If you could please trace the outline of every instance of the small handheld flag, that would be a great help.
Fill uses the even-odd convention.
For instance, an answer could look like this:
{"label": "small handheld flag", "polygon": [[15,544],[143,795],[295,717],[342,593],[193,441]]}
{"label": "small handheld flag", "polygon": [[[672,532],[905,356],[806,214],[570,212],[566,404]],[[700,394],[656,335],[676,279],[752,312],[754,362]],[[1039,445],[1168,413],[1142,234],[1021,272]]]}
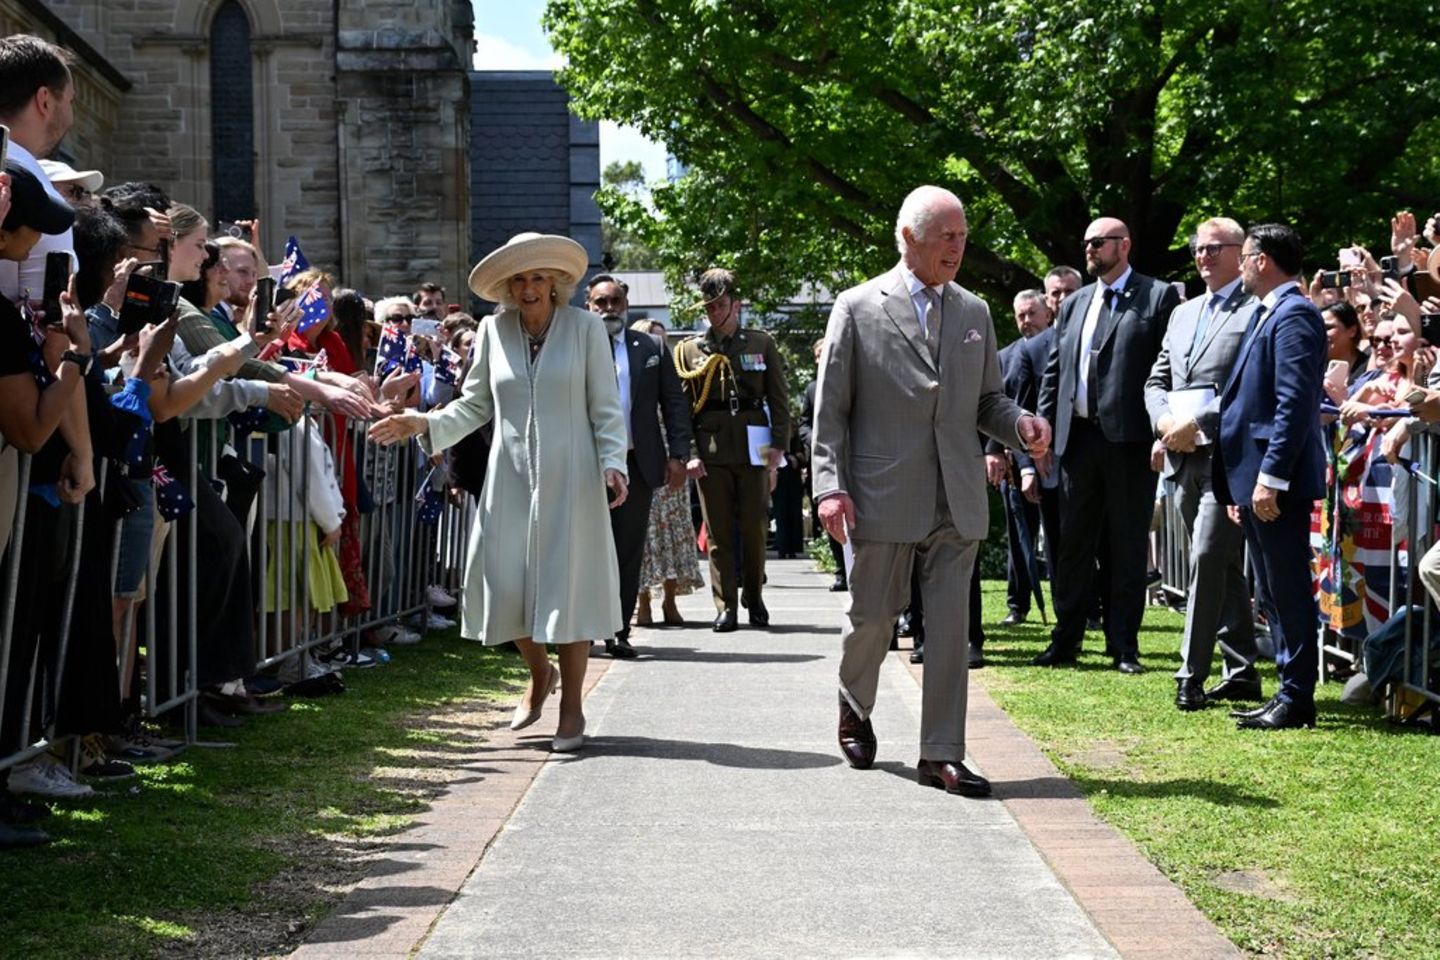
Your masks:
{"label": "small handheld flag", "polygon": [[294,275],[310,268],[310,263],[301,250],[296,237],[292,235],[286,241],[284,260],[282,260],[279,281],[282,285]]}

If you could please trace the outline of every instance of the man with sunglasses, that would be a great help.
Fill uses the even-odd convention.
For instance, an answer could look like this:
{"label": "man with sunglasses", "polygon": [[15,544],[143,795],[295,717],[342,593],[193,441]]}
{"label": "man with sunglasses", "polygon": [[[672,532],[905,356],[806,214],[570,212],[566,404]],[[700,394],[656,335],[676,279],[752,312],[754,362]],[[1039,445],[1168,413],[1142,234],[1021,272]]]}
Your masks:
{"label": "man with sunglasses", "polygon": [[1157,474],[1149,467],[1153,433],[1145,406],[1144,387],[1164,339],[1167,322],[1181,298],[1171,285],[1136,272],[1130,266],[1131,237],[1127,226],[1117,218],[1101,217],[1088,226],[1084,241],[1087,272],[1097,279],[1064,301],[1040,390],[1039,411],[1053,426],[1060,480],[1061,532],[1053,592],[1056,620],[1050,646],[1032,662],[1042,667],[1075,665],[1092,599],[1097,554],[1104,541],[1109,577],[1105,623],[1107,647],[1121,673],[1140,674],[1138,631],[1145,607],[1149,528]]}
{"label": "man with sunglasses", "polygon": [[[1212,451],[1219,424],[1218,392],[1228,380],[1258,302],[1241,284],[1240,254],[1245,234],[1240,224],[1226,217],[1202,222],[1191,243],[1196,269],[1205,285],[1204,294],[1180,305],[1170,319],[1163,347],[1145,386],[1146,405],[1164,458],[1162,477],[1174,481],[1176,500],[1190,540],[1190,580],[1175,703],[1182,712],[1202,709],[1211,700],[1260,700],[1260,681],[1254,665],[1257,657],[1248,585],[1244,573],[1244,534],[1225,514],[1212,489]],[[1206,691],[1204,687],[1218,640],[1224,663],[1223,681]],[[1206,400],[1196,413],[1171,411],[1171,400]]]}

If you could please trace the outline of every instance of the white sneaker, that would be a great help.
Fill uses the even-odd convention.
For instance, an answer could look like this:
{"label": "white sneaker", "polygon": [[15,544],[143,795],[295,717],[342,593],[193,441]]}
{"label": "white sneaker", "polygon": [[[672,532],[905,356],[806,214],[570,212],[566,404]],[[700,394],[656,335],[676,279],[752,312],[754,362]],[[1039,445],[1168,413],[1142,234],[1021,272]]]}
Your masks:
{"label": "white sneaker", "polygon": [[427,598],[431,607],[437,609],[449,609],[455,607],[457,603],[456,598],[438,585],[432,585],[427,588]]}
{"label": "white sneaker", "polygon": [[409,619],[408,623],[417,627],[423,624],[426,630],[447,630],[456,626],[457,622],[431,610],[428,620],[422,620],[421,614],[416,614]]}
{"label": "white sneaker", "polygon": [[26,764],[12,768],[8,785],[10,792],[18,794],[30,794],[58,799],[78,799],[92,796],[95,792],[91,786],[76,783],[66,766],[47,756],[41,756]]}
{"label": "white sneaker", "polygon": [[376,629],[375,636],[383,643],[390,645],[409,645],[418,644],[422,638],[420,634],[399,625],[390,625]]}

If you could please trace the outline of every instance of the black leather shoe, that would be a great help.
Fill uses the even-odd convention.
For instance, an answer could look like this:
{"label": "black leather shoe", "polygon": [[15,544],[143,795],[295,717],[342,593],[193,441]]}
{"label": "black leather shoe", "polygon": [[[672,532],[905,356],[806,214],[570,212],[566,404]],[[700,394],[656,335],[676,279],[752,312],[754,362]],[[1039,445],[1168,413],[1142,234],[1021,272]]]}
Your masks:
{"label": "black leather shoe", "polygon": [[1259,701],[1264,700],[1260,681],[1256,679],[1244,679],[1230,678],[1222,681],[1205,692],[1206,698],[1210,700],[1223,701]]}
{"label": "black leather shoe", "polygon": [[917,783],[943,789],[948,793],[971,797],[987,797],[991,795],[991,786],[988,780],[970,771],[960,761],[937,761],[921,759],[917,764]]}
{"label": "black leather shoe", "polygon": [[1116,669],[1123,674],[1132,675],[1138,675],[1144,672],[1144,668],[1137,660],[1126,657],[1122,657],[1116,660]]}
{"label": "black leather shoe", "polygon": [[1260,716],[1270,710],[1278,701],[1279,698],[1278,693],[1257,707],[1246,710],[1231,710],[1229,715],[1234,718],[1252,718]]}
{"label": "black leather shoe", "polygon": [[923,645],[913,647],[909,657],[909,662],[913,664],[923,664],[924,660]]}
{"label": "black leather shoe", "polygon": [[733,632],[738,628],[738,619],[735,609],[728,609],[718,614],[714,622],[713,629],[716,633]]}
{"label": "black leather shoe", "polygon": [[908,609],[901,613],[897,620],[895,631],[897,636],[909,638],[912,634],[911,616]]}
{"label": "black leather shoe", "polygon": [[1191,678],[1177,680],[1177,690],[1175,700],[1175,705],[1179,710],[1187,712],[1202,710],[1206,705],[1206,695],[1203,691],[1200,683]]}
{"label": "black leather shoe", "polygon": [[768,627],[770,623],[768,611],[763,602],[757,599],[748,606],[748,618],[750,625],[758,627]]}
{"label": "black leather shoe", "polygon": [[1258,715],[1242,717],[1237,720],[1237,728],[1244,729],[1278,730],[1283,729],[1313,728],[1316,724],[1316,712],[1313,704],[1303,705],[1283,700],[1277,697],[1266,710]]}
{"label": "black leather shoe", "polygon": [[981,669],[985,666],[985,662],[981,648],[971,644],[968,651],[968,669],[973,670]]}
{"label": "black leather shoe", "polygon": [[606,653],[614,659],[633,659],[637,657],[638,653],[628,640],[621,638],[614,638],[605,640]]}
{"label": "black leather shoe", "polygon": [[1031,660],[1031,665],[1045,667],[1058,667],[1075,666],[1077,662],[1076,656],[1064,654],[1052,643],[1040,654]]}
{"label": "black leather shoe", "polygon": [[20,849],[37,847],[50,843],[50,837],[42,830],[36,827],[28,825],[14,825],[0,822],[0,850],[9,849]]}
{"label": "black leather shoe", "polygon": [[873,764],[876,752],[876,738],[869,718],[862,719],[852,708],[842,692],[839,698],[840,703],[838,733],[838,740],[842,753],[852,768],[859,769],[868,769]]}
{"label": "black leather shoe", "polygon": [[1020,625],[1026,622],[1026,614],[1012,610],[1000,622],[1001,625],[1010,626]]}
{"label": "black leather shoe", "polygon": [[1086,622],[1086,627],[1087,631],[1099,631],[1103,630],[1103,619],[1096,617],[1089,617]]}
{"label": "black leather shoe", "polygon": [[848,592],[848,584],[846,578],[843,574],[837,574],[829,588],[830,592]]}

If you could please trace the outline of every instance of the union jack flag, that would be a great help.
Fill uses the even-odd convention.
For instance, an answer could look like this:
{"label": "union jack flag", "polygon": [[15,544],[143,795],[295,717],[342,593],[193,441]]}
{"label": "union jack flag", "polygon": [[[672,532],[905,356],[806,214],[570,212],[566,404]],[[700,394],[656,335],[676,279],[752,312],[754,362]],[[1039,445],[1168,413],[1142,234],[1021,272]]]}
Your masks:
{"label": "union jack flag", "polygon": [[285,254],[281,264],[279,281],[282,285],[294,275],[310,268],[310,263],[301,250],[296,237],[292,235],[286,241]]}

